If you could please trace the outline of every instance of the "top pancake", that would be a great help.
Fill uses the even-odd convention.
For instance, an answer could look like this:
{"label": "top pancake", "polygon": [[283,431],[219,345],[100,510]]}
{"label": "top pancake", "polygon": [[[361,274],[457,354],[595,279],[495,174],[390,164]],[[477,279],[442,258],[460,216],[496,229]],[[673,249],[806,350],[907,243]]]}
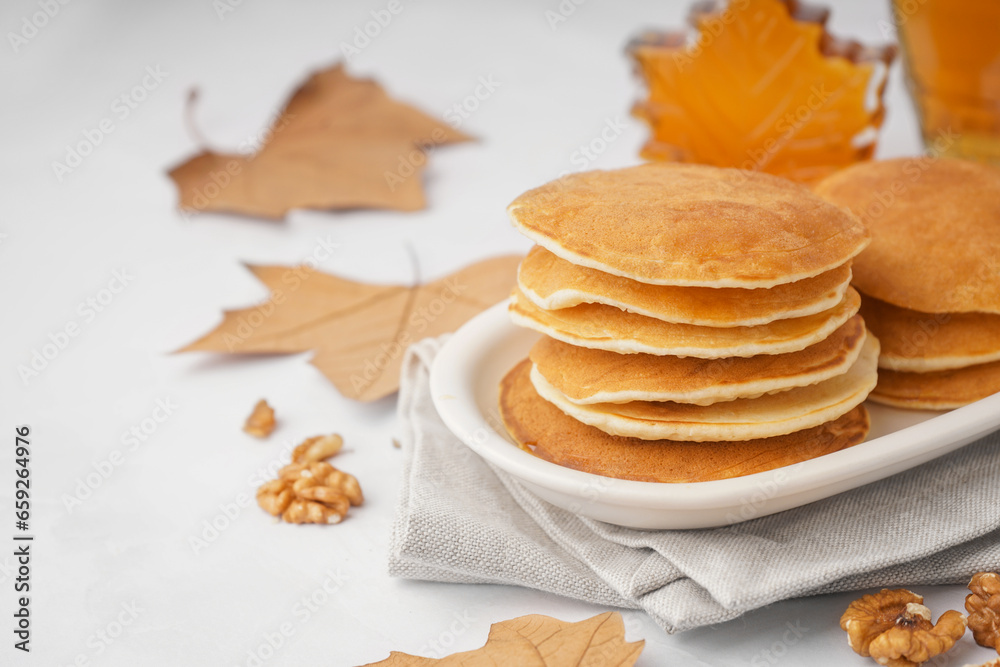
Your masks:
{"label": "top pancake", "polygon": [[955,159],[903,158],[876,162],[862,162],[836,173],[816,185],[816,192],[834,203],[850,209],[866,223],[874,237],[870,246],[854,261],[854,284],[864,293],[897,306],[928,313],[981,311],[1000,314],[1000,168]]}
{"label": "top pancake", "polygon": [[613,171],[596,171],[573,174],[522,194],[509,205],[508,213],[519,230],[544,248],[570,262],[650,284],[713,287],[766,288],[815,276],[844,264],[868,245],[869,234],[859,219],[814,195],[805,187],[771,175],[699,165],[669,163],[644,165]]}
{"label": "top pancake", "polygon": [[518,272],[518,285],[522,293],[539,308],[550,310],[572,307],[584,303],[601,303],[664,321],[714,327],[757,326],[781,319],[795,318],[818,313],[836,306],[845,295],[852,273],[848,263],[814,277],[765,289],[690,287],[645,284],[571,263],[536,245],[521,262]]}

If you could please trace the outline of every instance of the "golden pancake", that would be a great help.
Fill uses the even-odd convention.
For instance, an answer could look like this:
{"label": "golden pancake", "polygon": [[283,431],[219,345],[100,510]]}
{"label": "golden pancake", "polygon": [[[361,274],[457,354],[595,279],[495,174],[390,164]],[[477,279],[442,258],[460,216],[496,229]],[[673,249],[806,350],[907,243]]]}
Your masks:
{"label": "golden pancake", "polygon": [[778,320],[805,316],[833,308],[842,300],[851,278],[850,265],[846,264],[814,277],[765,289],[686,287],[646,284],[570,263],[536,245],[521,263],[518,273],[518,285],[524,295],[541,309],[552,310],[575,306],[584,303],[601,303],[669,322],[715,327],[754,326]]}
{"label": "golden pancake", "polygon": [[991,362],[963,368],[925,373],[915,373],[885,370],[880,371],[878,383],[870,398],[876,402],[903,408],[933,410],[945,410],[960,407],[984,398],[1000,391],[1000,362]]}
{"label": "golden pancake", "polygon": [[869,228],[873,238],[871,245],[855,260],[853,283],[864,293],[897,306],[928,313],[957,312],[986,312],[1000,314],[1000,168],[960,160],[937,158],[904,158],[873,162],[862,162],[834,174],[816,185],[816,193],[854,212]]}
{"label": "golden pancake", "polygon": [[958,368],[1000,360],[1000,315],[989,313],[925,313],[896,306],[868,296],[862,296],[861,312],[871,331],[877,335],[882,346],[879,367],[892,370],[921,373]]}
{"label": "golden pancake", "polygon": [[513,224],[530,239],[569,262],[646,283],[664,285],[752,288],[766,288],[815,276],[846,263],[866,246],[870,238],[862,223],[852,215],[819,198],[803,186],[766,174],[692,164],[658,163],[611,171],[596,171],[573,174],[520,195],[507,209]]}
{"label": "golden pancake", "polygon": [[841,303],[830,310],[804,317],[780,320],[759,326],[719,328],[666,322],[601,304],[585,304],[551,311],[538,308],[516,288],[512,295],[509,311],[514,324],[536,330],[558,340],[579,346],[627,354],[644,353],[659,355],[692,356],[703,358],[746,357],[762,354],[781,354],[798,351],[823,340],[856,314],[860,305],[860,296],[850,287]]}
{"label": "golden pancake", "polygon": [[835,419],[861,404],[877,383],[878,341],[869,335],[858,359],[847,372],[817,384],[750,399],[739,399],[703,406],[683,403],[638,401],[620,404],[603,403],[582,405],[571,402],[533,368],[530,377],[537,392],[569,416],[610,434],[649,440],[668,439],[686,441],[726,441],[773,437],[816,426]]}
{"label": "golden pancake", "polygon": [[670,401],[703,405],[743,398],[751,398],[817,383],[846,372],[859,356],[866,336],[865,326],[861,317],[856,315],[825,339],[803,350],[786,354],[708,360],[691,357],[660,356],[645,354],[622,354],[573,346],[548,337],[541,338],[531,350],[530,358],[541,375],[571,402],[581,404],[641,401]]}
{"label": "golden pancake", "polygon": [[727,479],[790,465],[849,447],[862,442],[869,429],[868,413],[860,405],[835,421],[779,437],[733,442],[692,443],[666,440],[649,441],[613,436],[572,419],[538,395],[529,379],[530,362],[525,360],[513,368],[501,382],[499,401],[502,419],[509,433],[518,444],[541,458],[566,467],[609,477],[641,481],[679,483]]}

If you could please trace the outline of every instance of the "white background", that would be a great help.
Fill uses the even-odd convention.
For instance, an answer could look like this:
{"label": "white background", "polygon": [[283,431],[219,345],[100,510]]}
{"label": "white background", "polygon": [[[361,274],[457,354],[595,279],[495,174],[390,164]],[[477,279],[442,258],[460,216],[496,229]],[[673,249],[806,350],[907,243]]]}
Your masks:
{"label": "white background", "polygon": [[[425,176],[429,208],[418,213],[296,211],[282,225],[218,214],[182,219],[166,170],[199,148],[183,124],[184,100],[193,86],[202,92],[196,120],[214,146],[232,149],[255,135],[308,72],[338,59],[339,46],[388,2],[274,2],[246,0],[220,17],[210,1],[168,3],[77,0],[66,5],[15,52],[7,36],[40,9],[34,1],[5,2],[1,13],[0,291],[4,316],[0,378],[5,446],[0,458],[0,541],[11,540],[14,425],[31,424],[34,505],[32,574],[33,652],[29,660],[12,648],[13,558],[0,546],[0,664],[72,665],[246,665],[284,625],[293,632],[264,665],[355,665],[383,659],[391,649],[432,656],[481,646],[491,622],[533,612],[579,621],[605,609],[520,588],[437,584],[389,579],[386,552],[400,469],[400,451],[393,448],[394,398],[363,405],[344,398],[300,355],[240,359],[168,353],[216,325],[222,309],[247,306],[265,295],[240,262],[296,264],[311,255],[322,238],[340,245],[321,269],[368,282],[406,282],[411,278],[405,243],[413,244],[426,278],[436,278],[480,258],[529,248],[505,221],[504,206],[517,194],[578,166],[572,155],[618,118],[627,128],[590,167],[632,165],[647,131],[627,114],[640,89],[622,47],[641,27],[680,25],[686,3],[588,1],[552,30],[544,14],[559,2],[405,2],[403,11],[349,64],[352,74],[374,76],[395,96],[438,116],[474,92],[481,76],[501,84],[460,127],[480,141],[439,150]],[[873,664],[852,654],[836,621],[854,594],[784,602],[720,626],[668,637],[641,613],[625,612],[628,637],[648,642],[639,665]],[[349,450],[336,462],[362,480],[368,502],[337,527],[277,525],[251,502],[198,554],[189,542],[236,500],[254,496],[254,476],[307,435],[342,432]],[[888,94],[889,113],[880,155],[911,154],[919,150],[913,115],[896,66]],[[837,2],[831,26],[840,33],[879,43],[887,37],[888,2]],[[264,395],[276,407],[282,425],[266,443],[245,436],[239,428],[253,403]],[[51,165],[108,117],[115,129],[61,182]],[[23,382],[16,369],[72,322],[80,329],[38,376]],[[125,119],[113,110],[115,100],[141,83],[148,66],[167,75]],[[125,459],[71,511],[63,501],[117,449]],[[133,451],[122,442],[123,433],[153,416],[158,399],[177,406]],[[962,587],[922,588],[936,613],[962,606]],[[117,270],[132,277],[92,318],[79,304],[102,295]],[[982,662],[990,653],[964,640],[949,663]],[[306,614],[300,600],[313,596],[322,602]],[[97,633],[119,634],[109,645]],[[133,620],[122,605],[138,608]]]}

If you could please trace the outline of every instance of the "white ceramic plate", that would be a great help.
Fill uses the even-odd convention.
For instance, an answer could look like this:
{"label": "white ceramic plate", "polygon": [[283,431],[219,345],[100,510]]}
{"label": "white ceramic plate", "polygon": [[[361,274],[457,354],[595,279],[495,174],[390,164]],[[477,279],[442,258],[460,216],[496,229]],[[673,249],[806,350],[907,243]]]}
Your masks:
{"label": "white ceramic plate", "polygon": [[939,457],[1000,428],[1000,393],[947,413],[906,411],[868,403],[873,426],[868,441],[854,447],[790,466],[732,479],[693,483],[671,484],[620,480],[569,469],[538,458],[514,445],[501,423],[497,406],[499,381],[515,363],[526,357],[538,334],[512,325],[507,314],[507,302],[500,303],[467,322],[442,348],[431,370],[430,383],[435,407],[450,430],[480,456],[516,478],[534,493],[552,504],[587,517],[619,525],[647,529],[682,529],[727,525],[793,508],[876,481]]}

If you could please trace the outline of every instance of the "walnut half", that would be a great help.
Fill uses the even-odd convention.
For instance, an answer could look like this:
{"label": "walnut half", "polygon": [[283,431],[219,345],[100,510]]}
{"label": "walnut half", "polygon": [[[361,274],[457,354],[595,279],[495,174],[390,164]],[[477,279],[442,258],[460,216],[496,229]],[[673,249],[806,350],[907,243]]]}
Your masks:
{"label": "walnut half", "polygon": [[258,438],[267,438],[273,431],[276,425],[275,415],[274,411],[265,399],[261,399],[254,407],[252,412],[248,417],[244,425],[243,430],[247,433]]}
{"label": "walnut half", "polygon": [[306,463],[324,460],[338,454],[343,446],[343,438],[337,434],[309,437],[294,449],[291,458],[294,463]]}
{"label": "walnut half", "polygon": [[968,586],[972,593],[966,597],[965,608],[969,613],[968,624],[976,643],[984,647],[993,648],[1000,652],[1000,574],[989,572],[980,572],[973,576]]}
{"label": "walnut half", "polygon": [[864,596],[850,605],[841,618],[840,625],[848,634],[849,645],[858,654],[871,657],[880,664],[892,667],[914,667],[941,653],[948,651],[965,632],[967,623],[965,616],[956,611],[948,611],[941,615],[936,624],[931,624],[931,611],[922,604],[923,597],[904,589],[883,589],[877,594]]}

